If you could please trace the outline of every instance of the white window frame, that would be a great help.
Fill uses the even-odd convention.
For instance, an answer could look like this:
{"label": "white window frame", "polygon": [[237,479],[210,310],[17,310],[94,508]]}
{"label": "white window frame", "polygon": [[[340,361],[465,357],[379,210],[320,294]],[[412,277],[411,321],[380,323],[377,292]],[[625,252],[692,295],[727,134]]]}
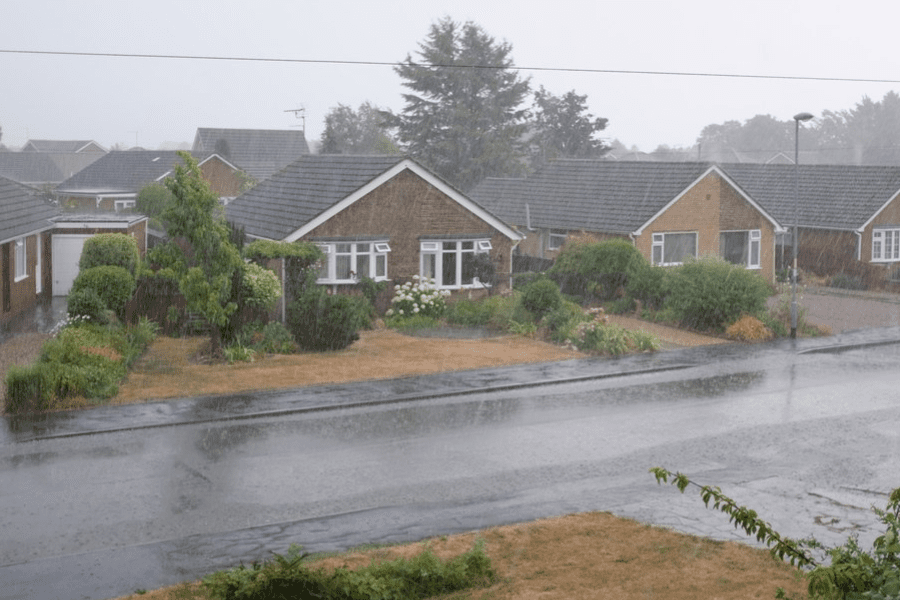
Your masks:
{"label": "white window frame", "polygon": [[682,262],[664,262],[665,256],[665,237],[671,235],[693,235],[694,239],[694,247],[692,257],[697,258],[698,234],[694,231],[674,231],[672,232],[652,233],[651,258],[651,264],[659,266],[675,266],[683,264]]}
{"label": "white window frame", "polygon": [[[382,239],[376,241],[362,240],[317,242],[317,246],[324,252],[325,258],[320,270],[317,283],[330,285],[349,284],[357,284],[362,277],[367,277],[377,281],[383,281],[388,279],[388,254],[391,250],[388,241]],[[349,266],[350,278],[337,278],[337,265],[338,257],[349,256],[350,260]],[[358,258],[364,255],[369,256],[368,273],[358,273]],[[368,251],[363,250],[362,246],[368,246]],[[342,246],[349,246],[345,250]]]}
{"label": "white window frame", "polygon": [[761,230],[735,230],[721,231],[720,236],[725,233],[747,233],[747,262],[743,266],[749,270],[757,270],[761,268]]}
{"label": "white window frame", "polygon": [[116,213],[129,209],[134,209],[136,206],[136,200],[131,199],[129,200],[114,200],[114,209]]}
{"label": "white window frame", "polygon": [[[462,283],[463,254],[488,254],[492,249],[492,245],[489,239],[468,238],[466,239],[448,239],[420,241],[420,277],[426,280],[434,279],[436,289],[467,289],[489,287],[487,283],[480,282],[475,276],[471,283]],[[445,285],[443,272],[444,262],[443,258],[445,254],[455,254],[455,262],[454,283]],[[455,244],[454,248],[447,248],[446,244]],[[463,246],[469,243],[473,244],[470,249]],[[426,267],[430,263],[430,268]]]}
{"label": "white window frame", "polygon": [[15,276],[14,280],[17,282],[26,279],[28,276],[27,253],[27,246],[26,239],[23,237],[14,239],[15,271]]}
{"label": "white window frame", "polygon": [[547,249],[551,251],[559,250],[564,244],[568,235],[566,230],[556,230],[550,229],[548,235],[548,244]]}
{"label": "white window frame", "polygon": [[872,248],[871,261],[884,263],[900,261],[900,228],[894,227],[885,227],[872,230]]}

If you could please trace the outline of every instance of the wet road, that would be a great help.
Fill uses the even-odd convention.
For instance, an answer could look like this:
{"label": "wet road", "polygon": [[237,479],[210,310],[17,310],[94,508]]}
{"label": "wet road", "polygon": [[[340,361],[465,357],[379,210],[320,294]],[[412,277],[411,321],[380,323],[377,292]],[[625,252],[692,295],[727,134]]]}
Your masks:
{"label": "wet road", "polygon": [[727,495],[757,510],[783,534],[839,543],[852,531],[865,540],[875,534],[870,504],[884,505],[887,493],[900,484],[900,330],[895,328],[755,347],[734,345],[612,360],[590,360],[304,390],[293,393],[203,399],[64,414],[36,421],[8,420],[0,435],[0,598],[104,598],[190,579],[219,568],[263,558],[295,542],[312,551],[343,548],[366,542],[401,541],[572,512],[602,510],[705,535],[743,540],[721,514],[705,509],[697,495],[681,495],[672,486],[658,486],[646,469],[657,465],[685,472],[698,482],[719,485]]}

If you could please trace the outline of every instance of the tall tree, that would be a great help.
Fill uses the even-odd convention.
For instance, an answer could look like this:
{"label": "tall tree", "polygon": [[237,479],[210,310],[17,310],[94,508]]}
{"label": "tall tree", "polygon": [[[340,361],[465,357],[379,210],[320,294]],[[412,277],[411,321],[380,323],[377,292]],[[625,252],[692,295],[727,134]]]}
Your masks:
{"label": "tall tree", "polygon": [[320,154],[390,154],[399,153],[399,149],[389,133],[382,110],[366,101],[355,112],[351,107],[341,104],[331,109],[325,118],[325,128],[321,136]]}
{"label": "tall tree", "polygon": [[549,160],[560,157],[573,158],[585,158],[598,157],[611,149],[595,137],[596,133],[605,129],[609,119],[596,117],[587,112],[587,95],[577,95],[573,89],[560,97],[553,95],[542,86],[534,95],[534,109],[532,126],[535,133],[530,140],[532,164],[535,168]]}
{"label": "tall tree", "polygon": [[419,63],[408,56],[395,70],[410,91],[402,95],[406,105],[399,115],[390,114],[390,124],[396,127],[405,150],[462,190],[468,190],[488,176],[501,176],[521,173],[526,152],[523,140],[528,112],[522,105],[529,92],[529,80],[520,78],[510,57],[511,44],[497,42],[478,25],[468,22],[460,25],[447,17],[432,25],[425,41],[419,44]]}
{"label": "tall tree", "polygon": [[184,163],[175,167],[174,176],[166,179],[165,184],[172,196],[162,212],[161,219],[166,225],[168,233],[180,250],[176,270],[179,280],[179,287],[187,302],[188,310],[200,313],[209,325],[212,352],[217,353],[221,346],[223,329],[236,309],[233,286],[240,280],[243,264],[238,248],[230,240],[230,231],[224,219],[218,197],[202,177],[197,161],[188,152],[178,152]]}

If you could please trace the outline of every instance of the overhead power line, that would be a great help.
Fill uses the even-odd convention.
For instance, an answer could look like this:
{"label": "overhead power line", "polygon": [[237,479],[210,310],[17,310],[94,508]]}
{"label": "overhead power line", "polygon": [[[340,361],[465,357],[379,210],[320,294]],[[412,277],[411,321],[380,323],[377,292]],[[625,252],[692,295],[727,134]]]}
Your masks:
{"label": "overhead power line", "polygon": [[576,68],[566,67],[539,67],[496,65],[471,65],[374,61],[310,59],[218,56],[154,54],[26,50],[0,49],[0,54],[10,54],[89,57],[215,61],[338,65],[353,66],[417,66],[429,68],[474,69],[508,69],[520,71],[636,75],[722,78],[778,80],[899,84],[900,80],[884,79],[808,76],[768,75],[737,73],[718,73],[671,71]]}

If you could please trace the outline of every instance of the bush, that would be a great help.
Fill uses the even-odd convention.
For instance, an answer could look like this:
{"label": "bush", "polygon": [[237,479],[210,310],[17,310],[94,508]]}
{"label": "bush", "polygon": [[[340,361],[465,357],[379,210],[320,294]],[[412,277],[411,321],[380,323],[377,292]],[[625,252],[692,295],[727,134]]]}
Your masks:
{"label": "bush", "polygon": [[267,310],[272,308],[281,295],[281,283],[276,274],[272,271],[254,263],[244,263],[243,268],[242,282],[243,292],[243,302],[249,307]]}
{"label": "bush", "polygon": [[443,562],[427,548],[420,554],[409,559],[401,558],[391,561],[373,562],[368,566],[353,570],[343,567],[330,573],[321,568],[311,569],[301,562],[307,555],[299,553],[299,547],[293,545],[286,556],[276,554],[274,560],[248,567],[242,565],[228,571],[218,572],[203,579],[203,586],[213,598],[224,600],[268,600],[274,598],[325,598],[355,600],[367,600],[376,598],[412,600],[437,596],[472,587],[490,585],[497,577],[484,550],[482,542],[477,542],[472,550]]}
{"label": "bush", "polygon": [[95,289],[91,288],[84,288],[71,292],[67,298],[67,313],[69,317],[82,317],[87,319],[92,322],[100,324],[107,324],[109,320],[108,310],[104,301]]}
{"label": "bush", "polygon": [[513,277],[513,289],[517,290],[521,290],[523,289],[532,283],[539,280],[548,278],[545,273],[537,272],[526,272],[522,273],[516,274]]}
{"label": "bush", "polygon": [[85,241],[79,263],[79,270],[83,271],[100,266],[116,266],[121,267],[128,271],[132,277],[136,277],[140,260],[140,256],[137,243],[134,237],[119,233],[106,233],[94,235]]}
{"label": "bush", "polygon": [[291,333],[284,325],[276,321],[263,324],[255,321],[245,325],[236,338],[235,343],[248,348],[259,354],[290,354],[296,351],[297,346]]}
{"label": "bush", "polygon": [[616,356],[632,352],[645,352],[658,350],[659,344],[658,340],[650,334],[642,331],[629,331],[615,325],[610,324],[603,309],[591,309],[588,320],[581,322],[576,326],[572,335],[568,338],[568,342],[581,351],[593,354]]}
{"label": "bush", "polygon": [[592,242],[573,240],[565,245],[547,275],[558,283],[563,293],[579,296],[590,302],[596,299],[613,299],[620,288],[626,286],[632,273],[648,263],[632,244],[625,240],[612,240],[601,242]]}
{"label": "bush", "polygon": [[301,349],[313,351],[325,351],[342,349],[359,339],[358,330],[370,326],[371,305],[363,298],[337,294],[330,296],[322,286],[311,285],[303,292],[298,299],[288,305],[287,310],[288,328]]}
{"label": "bush", "polygon": [[446,304],[445,297],[450,294],[447,290],[441,291],[437,290],[433,280],[422,280],[416,275],[411,282],[407,282],[402,285],[395,285],[395,294],[391,301],[393,307],[386,312],[386,316],[390,317],[394,316],[405,317],[417,315],[439,319],[443,316],[446,310]]}
{"label": "bush", "polygon": [[760,320],[749,315],[745,315],[737,321],[729,326],[726,330],[726,337],[733,340],[748,342],[753,342],[769,340],[773,338],[773,332]]}
{"label": "bush", "polygon": [[832,287],[853,290],[865,290],[866,287],[861,278],[841,273],[831,277],[829,284]]}
{"label": "bush", "polygon": [[629,274],[625,287],[627,296],[642,303],[647,309],[656,310],[663,306],[668,290],[668,272],[665,267],[653,266],[646,262],[642,264],[635,264],[633,269]]}
{"label": "bush", "polygon": [[76,293],[84,289],[93,289],[103,301],[105,307],[113,311],[119,319],[123,321],[125,305],[134,294],[136,284],[135,279],[125,268],[118,266],[96,266],[79,272],[72,285],[71,293]]}
{"label": "bush", "polygon": [[533,282],[522,290],[522,303],[525,308],[535,315],[536,320],[540,320],[545,314],[558,308],[562,304],[562,299],[559,287],[555,282],[548,279],[542,279]]}
{"label": "bush", "polygon": [[548,328],[551,340],[556,343],[563,343],[574,335],[576,329],[579,324],[591,319],[585,313],[579,305],[567,300],[563,300],[559,306],[545,315],[541,323]]}
{"label": "bush", "polygon": [[757,315],[764,312],[770,288],[758,273],[716,258],[691,260],[673,270],[669,279],[669,292],[664,306],[673,311],[677,321],[682,325],[699,330],[724,330],[727,324],[734,322],[744,314]]}

